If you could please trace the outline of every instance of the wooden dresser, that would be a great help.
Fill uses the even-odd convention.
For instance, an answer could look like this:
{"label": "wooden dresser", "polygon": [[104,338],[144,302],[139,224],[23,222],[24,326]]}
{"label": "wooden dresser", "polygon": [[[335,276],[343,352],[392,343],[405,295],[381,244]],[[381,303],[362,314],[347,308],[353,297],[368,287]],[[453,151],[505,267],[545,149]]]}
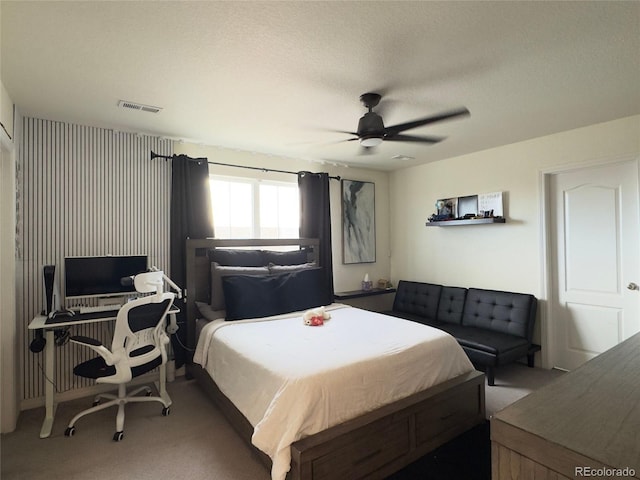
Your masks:
{"label": "wooden dresser", "polygon": [[640,478],[640,334],[637,334],[578,368],[497,413],[491,420],[492,464],[492,480],[516,479],[555,480],[589,478]]}

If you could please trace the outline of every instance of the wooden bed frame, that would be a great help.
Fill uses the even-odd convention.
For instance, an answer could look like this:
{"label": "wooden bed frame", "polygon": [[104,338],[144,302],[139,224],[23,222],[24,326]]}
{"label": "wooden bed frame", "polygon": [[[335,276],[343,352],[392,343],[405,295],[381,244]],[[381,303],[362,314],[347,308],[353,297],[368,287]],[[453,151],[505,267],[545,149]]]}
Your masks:
{"label": "wooden bed frame", "polygon": [[[332,480],[336,478],[366,479],[383,479],[474,426],[485,421],[484,374],[474,371],[452,379],[300,440],[291,445],[291,468],[286,480]],[[311,247],[317,253],[318,239],[262,240],[205,240],[187,240],[187,317],[189,346],[195,349],[196,335],[195,321],[198,316],[195,301],[208,301],[210,267],[207,250],[220,247],[271,247],[285,245]],[[187,375],[194,377],[265,466],[271,469],[271,459],[250,443],[254,427],[221,391],[206,371],[197,364],[189,363],[187,367]]]}

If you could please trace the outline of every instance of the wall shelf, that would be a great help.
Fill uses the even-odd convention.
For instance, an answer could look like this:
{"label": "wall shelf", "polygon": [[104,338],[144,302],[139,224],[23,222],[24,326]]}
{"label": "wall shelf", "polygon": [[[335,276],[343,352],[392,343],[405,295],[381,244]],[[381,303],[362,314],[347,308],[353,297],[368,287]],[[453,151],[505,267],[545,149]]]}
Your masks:
{"label": "wall shelf", "polygon": [[506,219],[503,217],[494,217],[490,218],[468,219],[436,221],[430,222],[426,222],[426,227],[441,226],[458,226],[467,225],[490,224],[501,224],[506,223]]}
{"label": "wall shelf", "polygon": [[503,192],[494,192],[492,193],[476,194],[457,197],[438,199],[436,203],[437,212],[429,218],[433,221],[427,221],[426,226],[454,226],[506,223],[503,211]]}

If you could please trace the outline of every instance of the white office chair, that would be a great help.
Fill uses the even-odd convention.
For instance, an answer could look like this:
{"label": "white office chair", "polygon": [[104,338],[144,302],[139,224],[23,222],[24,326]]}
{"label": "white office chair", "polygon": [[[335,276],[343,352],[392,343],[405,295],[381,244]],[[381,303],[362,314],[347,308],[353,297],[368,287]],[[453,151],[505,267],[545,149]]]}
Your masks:
{"label": "white office chair", "polygon": [[[170,412],[171,401],[168,396],[151,396],[151,389],[146,385],[127,394],[125,385],[134,378],[167,363],[167,346],[170,340],[165,330],[165,319],[174,299],[174,293],[163,292],[163,271],[155,271],[137,275],[133,281],[137,292],[146,293],[156,292],[153,295],[142,297],[127,303],[118,311],[111,351],[98,341],[88,337],[80,336],[71,337],[69,341],[89,347],[101,355],[77,365],[74,369],[74,374],[82,377],[95,379],[97,383],[109,383],[118,385],[118,395],[100,394],[95,397],[93,407],[79,413],[69,423],[64,435],[71,437],[75,432],[74,424],[83,416],[117,405],[116,432],[112,440],[117,441],[123,440],[124,414],[124,405],[129,402],[140,402],[155,401],[163,404],[162,414],[166,417]],[[144,391],[146,396],[136,396]],[[103,398],[110,401],[100,403]]]}

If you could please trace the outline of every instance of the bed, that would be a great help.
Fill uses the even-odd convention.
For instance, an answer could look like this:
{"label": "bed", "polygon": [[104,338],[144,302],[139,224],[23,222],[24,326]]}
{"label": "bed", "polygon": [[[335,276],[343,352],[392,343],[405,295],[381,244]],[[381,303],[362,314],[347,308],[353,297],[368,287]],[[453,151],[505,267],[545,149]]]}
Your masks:
{"label": "bed", "polygon": [[[270,240],[207,240],[187,240],[187,315],[189,344],[195,351],[194,361],[188,365],[188,374],[196,378],[242,437],[271,471],[273,480],[317,480],[333,478],[384,478],[485,419],[484,396],[484,376],[474,370],[455,340],[438,330],[403,320],[334,303],[325,308],[332,317],[321,327],[308,327],[302,321],[303,310],[293,305],[284,314],[249,316],[253,310],[232,316],[236,321],[215,320],[219,310],[206,322],[199,321],[203,304],[214,306],[212,299],[215,295],[211,252],[221,248],[249,246],[261,249],[284,245],[299,247],[304,254],[305,271],[317,271],[317,239]],[[255,283],[274,282],[257,273],[235,275],[232,271],[224,281],[225,293],[229,294],[235,281],[242,280],[236,286],[240,294]],[[290,278],[287,264],[275,276],[281,279]],[[233,312],[235,299],[226,297],[226,310]],[[293,281],[299,287],[302,276]],[[243,309],[249,301],[239,301]]]}

